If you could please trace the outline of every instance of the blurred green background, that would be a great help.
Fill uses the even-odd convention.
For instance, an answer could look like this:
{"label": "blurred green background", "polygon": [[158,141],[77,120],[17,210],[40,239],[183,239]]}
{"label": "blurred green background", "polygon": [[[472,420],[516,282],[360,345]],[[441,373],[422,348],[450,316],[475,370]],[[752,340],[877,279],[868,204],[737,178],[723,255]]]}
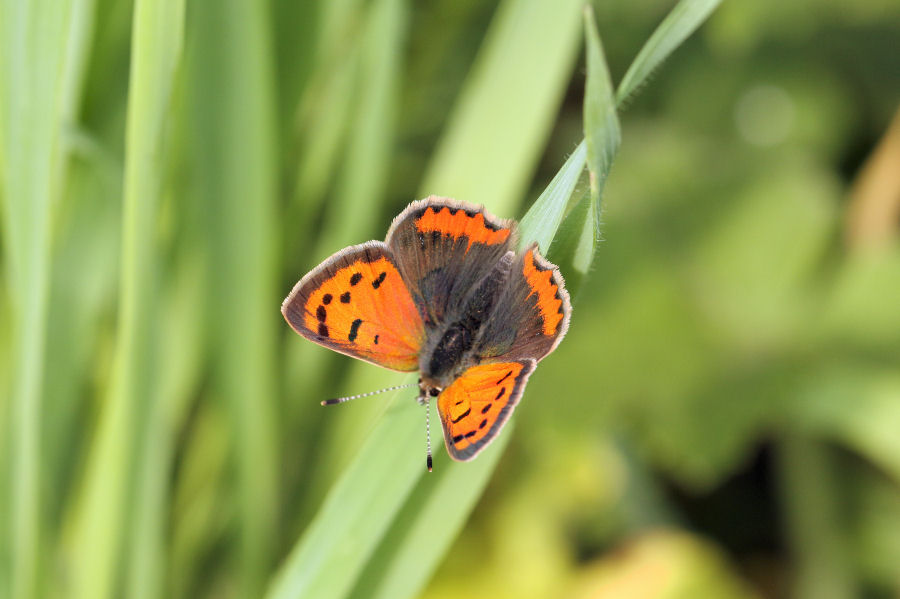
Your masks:
{"label": "blurred green background", "polygon": [[[433,474],[424,476],[422,414],[406,391],[324,410],[320,399],[404,382],[402,377],[316,347],[292,333],[278,312],[281,300],[306,271],[343,246],[383,237],[392,218],[410,201],[432,193],[483,204],[500,216],[521,218],[581,140],[586,70],[580,0],[364,0],[243,2],[239,0],[0,0],[0,482],[0,597],[282,597],[703,598],[790,597],[820,599],[900,597],[900,7],[895,0],[724,2],[619,109],[622,141],[603,194],[602,237],[588,276],[579,276],[562,248],[581,233],[577,209],[564,221],[550,252],[576,290],[570,334],[532,377],[512,426],[475,463],[454,465],[439,449]],[[614,84],[676,3],[669,0],[605,0],[592,4]]]}

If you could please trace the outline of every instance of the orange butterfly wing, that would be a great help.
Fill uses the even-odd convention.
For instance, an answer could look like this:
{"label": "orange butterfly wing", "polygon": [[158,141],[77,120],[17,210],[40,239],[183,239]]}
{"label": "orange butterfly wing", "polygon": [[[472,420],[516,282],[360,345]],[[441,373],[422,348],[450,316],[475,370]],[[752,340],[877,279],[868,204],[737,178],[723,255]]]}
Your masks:
{"label": "orange butterfly wing", "polygon": [[298,282],[282,305],[282,313],[289,324],[299,334],[314,342],[347,355],[395,370],[410,371],[418,369],[418,356],[425,338],[424,324],[390,250],[383,242],[372,241],[361,245],[346,248],[332,256]]}
{"label": "orange butterfly wing", "polygon": [[483,364],[469,368],[439,395],[437,402],[448,452],[455,461],[467,461],[472,459],[489,444],[502,428],[521,396],[528,378],[537,363],[534,359],[527,359],[518,361]]}

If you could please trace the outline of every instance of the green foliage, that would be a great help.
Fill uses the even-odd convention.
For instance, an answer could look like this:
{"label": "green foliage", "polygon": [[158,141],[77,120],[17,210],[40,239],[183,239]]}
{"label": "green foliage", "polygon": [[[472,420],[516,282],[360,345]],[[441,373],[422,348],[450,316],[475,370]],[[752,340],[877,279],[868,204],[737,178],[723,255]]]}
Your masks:
{"label": "green foliage", "polygon": [[[687,0],[648,3],[523,0],[188,2],[181,0],[0,0],[0,599],[47,597],[352,597],[751,597],[767,589],[804,598],[896,595],[900,529],[900,310],[900,251],[895,240],[865,249],[844,245],[844,196],[862,201],[850,181],[886,128],[900,91],[893,73],[898,34],[889,2],[751,3]],[[424,414],[407,390],[324,410],[319,399],[412,381],[335,354],[293,336],[277,311],[283,296],[304,272],[343,246],[383,236],[390,220],[408,201],[434,193],[483,204],[496,214],[521,218],[522,243],[533,241],[561,268],[576,304],[569,336],[533,375],[516,419],[474,463],[453,463],[437,443],[434,473],[425,472]]]}
{"label": "green foliage", "polygon": [[9,1],[0,5],[0,123],[3,132],[0,147],[0,181],[3,185],[4,267],[10,312],[10,333],[6,336],[12,382],[4,391],[4,440],[3,465],[0,469],[10,493],[4,493],[5,523],[0,530],[2,554],[10,558],[0,569],[0,575],[15,595],[27,597],[37,594],[42,568],[41,476],[41,419],[44,391],[48,306],[50,301],[52,214],[62,188],[61,149],[61,129],[65,112],[71,108],[65,84],[73,66],[66,58],[67,40],[75,28],[73,1],[21,3]]}

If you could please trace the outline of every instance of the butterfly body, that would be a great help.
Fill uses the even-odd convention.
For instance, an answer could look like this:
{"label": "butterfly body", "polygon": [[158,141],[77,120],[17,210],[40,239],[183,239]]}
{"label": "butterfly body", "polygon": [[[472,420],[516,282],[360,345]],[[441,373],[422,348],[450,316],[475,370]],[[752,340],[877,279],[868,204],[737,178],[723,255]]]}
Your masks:
{"label": "butterfly body", "polygon": [[281,306],[288,324],[304,337],[329,348],[398,371],[419,371],[420,404],[436,397],[448,452],[455,460],[470,460],[495,437],[513,410],[536,363],[554,349],[566,332],[571,309],[563,280],[556,267],[540,257],[534,244],[516,253],[516,222],[494,217],[477,206],[435,196],[410,204],[393,222],[385,242],[371,242],[343,249],[302,278]]}
{"label": "butterfly body", "polygon": [[[423,383],[431,388],[442,389],[450,384],[465,370],[479,363],[481,334],[484,329],[484,325],[497,307],[497,299],[508,276],[513,257],[513,252],[507,252],[493,269],[486,274],[482,280],[477,283],[467,299],[462,304],[458,314],[451,314],[444,325],[431,325],[431,330],[426,333],[426,338],[434,341],[426,343],[420,356],[419,369]],[[426,323],[426,331],[430,327]]]}

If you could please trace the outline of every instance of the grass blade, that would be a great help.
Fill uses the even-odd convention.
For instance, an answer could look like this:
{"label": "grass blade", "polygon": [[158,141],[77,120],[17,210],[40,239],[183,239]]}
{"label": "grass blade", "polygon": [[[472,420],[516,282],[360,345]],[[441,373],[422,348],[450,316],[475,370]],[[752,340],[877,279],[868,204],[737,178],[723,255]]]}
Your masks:
{"label": "grass blade", "polygon": [[601,196],[611,165],[620,143],[621,134],[616,109],[616,103],[613,89],[598,33],[594,21],[593,12],[588,5],[584,12],[584,20],[587,61],[587,79],[583,111],[585,138],[591,197],[587,217],[573,262],[574,268],[583,275],[587,272],[592,262],[596,243],[600,235]]}
{"label": "grass blade", "polygon": [[620,105],[633,95],[646,81],[652,72],[688,37],[706,20],[721,2],[721,0],[681,0],[677,4],[651,36],[630,66],[619,85],[616,96],[617,101]]}
{"label": "grass blade", "polygon": [[593,12],[589,6],[585,8],[584,19],[586,46],[587,78],[583,111],[585,139],[592,201],[599,207],[602,190],[621,140],[620,126],[618,121],[614,91],[599,36],[594,21]]}
{"label": "grass blade", "polygon": [[[373,230],[373,224],[378,222],[385,193],[394,143],[396,119],[395,108],[400,85],[402,51],[407,31],[408,7],[406,0],[378,0],[369,6],[358,49],[359,64],[353,64],[355,96],[350,127],[344,126],[350,133],[343,162],[320,234],[310,254],[318,259],[326,257],[337,249],[370,238],[383,236],[383,231]],[[337,471],[349,461],[357,447],[345,440],[360,435],[357,431],[367,426],[373,416],[369,408],[378,409],[379,405],[372,403],[351,411],[342,410],[332,413],[325,439],[317,448],[319,456],[311,476],[305,483],[307,500],[320,499],[335,480]],[[294,365],[290,372],[291,388],[312,391],[307,381],[314,380],[336,356],[309,343],[291,343],[290,361]],[[315,402],[309,402],[306,407],[311,410],[321,409]],[[312,418],[304,417],[299,426],[307,425]]]}
{"label": "grass blade", "polygon": [[300,158],[294,192],[294,203],[299,215],[311,218],[319,208],[329,183],[334,177],[342,146],[352,129],[348,124],[352,117],[352,109],[358,102],[354,87],[357,82],[363,43],[359,29],[366,26],[374,11],[360,7],[361,0],[337,0],[319,5],[314,27],[317,36],[313,52],[317,58],[314,69],[294,111],[293,119],[300,132]]}
{"label": "grass blade", "polygon": [[511,214],[525,190],[532,172],[564,91],[578,48],[578,13],[582,2],[574,0],[547,2],[531,0],[507,0],[501,4],[463,92],[456,105],[421,188],[420,198],[433,193],[485,205],[498,214]]}
{"label": "grass blade", "polygon": [[272,48],[266,3],[244,2],[219,2],[208,0],[189,5],[191,29],[188,66],[190,74],[189,104],[197,142],[192,149],[204,213],[213,216],[194,230],[199,239],[208,236],[211,279],[208,301],[214,373],[211,385],[216,396],[223,400],[230,416],[238,536],[235,578],[239,596],[258,597],[272,562],[277,511],[276,449],[279,435],[274,416],[275,387],[275,328],[280,322],[273,314],[282,299],[276,289],[278,230],[276,223],[277,171]]}
{"label": "grass blade", "polygon": [[[155,227],[163,178],[162,147],[164,129],[169,107],[173,78],[180,54],[184,5],[182,0],[138,0],[134,14],[127,122],[119,320],[114,370],[90,458],[73,551],[76,575],[72,597],[104,598],[118,595],[117,582],[129,551],[122,551],[123,529],[137,516],[132,557],[132,575],[141,570],[143,560],[154,559],[143,553],[154,540],[159,522],[144,519],[148,512],[133,509],[147,498],[133,494],[135,470],[146,469],[146,456],[152,453],[152,424],[159,413],[152,394],[154,371],[157,260],[155,242]],[[156,587],[148,584],[148,593]]]}
{"label": "grass blade", "polygon": [[[399,88],[402,50],[407,26],[407,9],[405,0],[380,0],[371,5],[368,29],[364,32],[358,94],[359,98],[352,124],[352,135],[334,199],[328,208],[329,216],[322,232],[322,240],[342,246],[354,243],[372,233],[372,222],[377,218],[387,179],[391,153],[393,147],[396,98]],[[321,248],[330,252],[333,248]]]}
{"label": "grass blade", "polygon": [[405,395],[398,392],[391,400],[387,411],[362,446],[357,457],[336,482],[323,505],[284,565],[266,597],[270,599],[287,599],[302,598],[331,599],[345,596],[415,484],[425,471],[423,448],[423,411]]}
{"label": "grass blade", "polygon": [[436,459],[434,473],[419,477],[419,482],[400,510],[390,529],[385,535],[350,596],[354,599],[400,599],[418,596],[466,520],[489,480],[513,432],[513,423],[509,422],[500,437],[473,462],[461,463],[451,461],[440,450]]}
{"label": "grass blade", "polygon": [[[161,148],[173,90],[176,69],[180,63],[184,29],[185,0],[137,0],[134,15],[134,39],[131,87],[129,93],[125,179],[127,203],[130,194],[135,197],[135,202],[146,202],[147,207],[134,215],[138,220],[130,225],[149,229],[145,251],[152,257],[146,271],[152,284],[156,281],[152,274],[157,270],[153,257],[153,228],[147,225],[153,220],[161,194],[165,162]],[[164,596],[164,562],[166,519],[166,504],[171,454],[165,450],[171,445],[172,432],[168,427],[168,398],[160,392],[168,390],[165,385],[167,371],[162,370],[160,335],[149,323],[158,322],[162,312],[159,291],[152,289],[140,289],[136,284],[135,291],[147,294],[148,302],[139,318],[147,321],[146,351],[155,354],[147,362],[154,367],[157,385],[149,385],[142,400],[146,402],[138,424],[134,485],[135,493],[132,504],[126,596],[136,599],[151,599]],[[141,268],[138,264],[123,264],[127,268]],[[146,160],[147,156],[157,157],[154,161]],[[147,368],[147,364],[134,366]]]}
{"label": "grass blade", "polygon": [[567,207],[586,163],[586,143],[582,141],[557,173],[520,222],[521,243],[537,241],[542,254],[546,255],[563,219]]}
{"label": "grass blade", "polygon": [[42,529],[40,518],[42,509],[41,488],[42,459],[40,453],[41,417],[50,284],[51,210],[62,187],[59,149],[63,88],[59,75],[63,69],[73,2],[38,1],[25,3],[7,0],[0,4],[0,177],[3,188],[4,229],[14,330],[12,337],[14,365],[12,371],[13,385],[9,406],[11,477],[8,522],[12,522],[11,547],[3,553],[11,557],[9,590],[14,598],[28,598],[38,594]]}

